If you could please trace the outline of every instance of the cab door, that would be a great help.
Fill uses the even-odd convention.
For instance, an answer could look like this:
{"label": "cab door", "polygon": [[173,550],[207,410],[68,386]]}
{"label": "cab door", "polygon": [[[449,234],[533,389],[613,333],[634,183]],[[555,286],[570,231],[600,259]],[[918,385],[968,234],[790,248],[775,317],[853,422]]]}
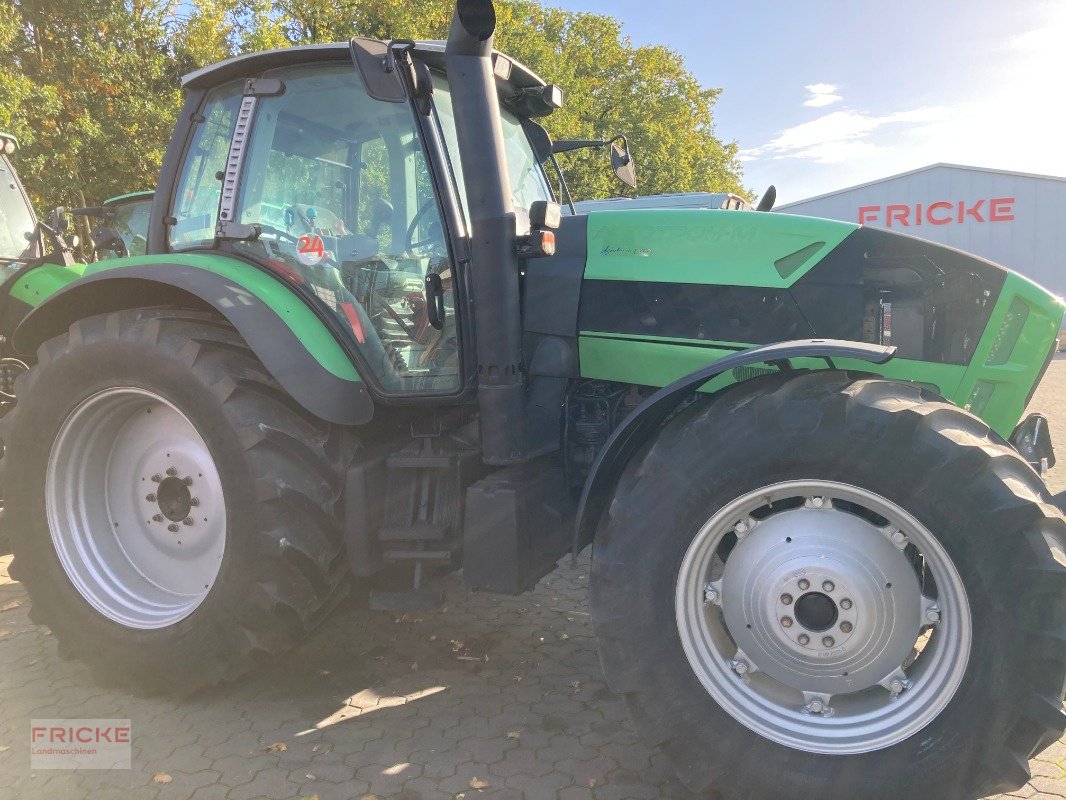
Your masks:
{"label": "cab door", "polygon": [[[275,69],[263,74],[257,83],[277,89],[248,103],[234,95],[233,86],[219,88],[217,106],[203,109],[205,139],[210,137],[209,124],[232,135],[243,108],[255,107],[240,148],[240,171],[230,207],[214,173],[234,162],[232,149],[219,162],[218,141],[193,142],[179,178],[171,248],[204,247],[208,234],[217,245],[271,269],[331,316],[351,347],[353,358],[375,393],[383,398],[458,395],[464,386],[454,292],[453,265],[447,230],[414,114],[408,104],[370,99],[351,63],[336,62]],[[239,235],[214,239],[216,218],[228,220]],[[220,211],[208,230],[201,209],[213,202]],[[432,308],[427,303],[427,275],[430,279]],[[188,215],[181,214],[181,202],[188,203]]]}

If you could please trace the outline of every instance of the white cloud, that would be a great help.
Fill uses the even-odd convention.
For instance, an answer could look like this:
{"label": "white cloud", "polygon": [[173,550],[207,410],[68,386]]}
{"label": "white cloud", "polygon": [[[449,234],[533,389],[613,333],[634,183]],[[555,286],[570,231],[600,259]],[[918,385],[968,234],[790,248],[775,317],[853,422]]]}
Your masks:
{"label": "white cloud", "polygon": [[948,110],[941,107],[924,107],[912,110],[876,115],[851,109],[831,112],[815,119],[786,129],[762,146],[741,150],[741,159],[748,161],[763,158],[795,158],[812,160],[818,163],[839,163],[856,158],[869,156],[880,149],[876,142],[870,141],[871,136],[886,126],[908,126],[933,123],[945,117]]}
{"label": "white cloud", "polygon": [[808,107],[824,107],[840,101],[842,97],[836,93],[838,88],[836,85],[825,83],[817,83],[804,86],[809,93],[808,98],[804,101],[804,105]]}

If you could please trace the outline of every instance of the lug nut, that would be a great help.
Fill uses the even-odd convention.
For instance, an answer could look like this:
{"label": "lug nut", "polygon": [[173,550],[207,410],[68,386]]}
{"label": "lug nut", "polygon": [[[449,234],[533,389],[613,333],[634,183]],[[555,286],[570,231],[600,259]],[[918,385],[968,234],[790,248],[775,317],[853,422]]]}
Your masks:
{"label": "lug nut", "polygon": [[845,610],[848,610],[852,608],[852,601],[847,598],[840,600],[840,607]]}
{"label": "lug nut", "polygon": [[156,522],[162,522],[163,520],[163,515],[161,514],[156,514],[151,518]]}
{"label": "lug nut", "polygon": [[169,467],[166,471],[166,475],[170,477],[172,477],[176,476],[177,472],[176,468],[172,467]]}
{"label": "lug nut", "polygon": [[190,499],[190,505],[193,507],[198,507],[200,504],[199,498],[194,497]]}
{"label": "lug nut", "polygon": [[172,523],[168,525],[168,530],[173,533],[175,533],[179,531],[179,527],[176,523]]}
{"label": "lug nut", "polygon": [[902,681],[897,679],[898,680],[893,680],[890,684],[890,691],[894,694],[900,694],[906,687]]}
{"label": "lug nut", "polygon": [[780,623],[783,627],[788,628],[793,625],[793,621],[791,617],[786,616],[781,618]]}
{"label": "lug nut", "polygon": [[786,593],[781,595],[780,599],[781,603],[785,605],[789,605],[793,602],[793,598],[791,594]]}
{"label": "lug nut", "polygon": [[186,477],[184,478],[183,479],[183,483],[187,486],[191,486],[193,482],[191,477]]}
{"label": "lug nut", "polygon": [[187,526],[192,526],[194,522],[192,517],[190,516],[191,517],[187,517],[183,520],[183,524]]}
{"label": "lug nut", "polygon": [[739,675],[743,675],[747,673],[749,669],[748,663],[740,660],[732,661],[731,665],[732,669]]}
{"label": "lug nut", "polygon": [[936,607],[930,607],[925,613],[925,617],[928,622],[933,623],[937,623],[940,621],[941,617],[939,609]]}
{"label": "lug nut", "polygon": [[831,636],[826,636],[822,638],[822,643],[824,647],[829,648],[833,647],[835,644],[835,639]]}
{"label": "lug nut", "polygon": [[154,493],[150,493],[146,495],[146,501],[151,502],[155,502],[157,498],[155,494]]}
{"label": "lug nut", "polygon": [[840,629],[844,634],[849,633],[853,630],[853,626],[851,622],[845,621],[840,624]]}
{"label": "lug nut", "polygon": [[712,603],[716,602],[719,594],[717,589],[710,584],[708,584],[704,590],[704,598],[705,602]]}
{"label": "lug nut", "polygon": [[162,477],[158,474],[154,474],[151,479],[152,482],[159,483],[162,481]]}
{"label": "lug nut", "polygon": [[825,592],[832,592],[835,588],[835,584],[831,581],[823,581],[822,587]]}
{"label": "lug nut", "polygon": [[798,580],[798,585],[801,590],[807,590],[810,586],[810,582],[805,578]]}
{"label": "lug nut", "polygon": [[802,645],[806,645],[809,644],[810,639],[807,634],[800,634],[797,638],[798,642]]}

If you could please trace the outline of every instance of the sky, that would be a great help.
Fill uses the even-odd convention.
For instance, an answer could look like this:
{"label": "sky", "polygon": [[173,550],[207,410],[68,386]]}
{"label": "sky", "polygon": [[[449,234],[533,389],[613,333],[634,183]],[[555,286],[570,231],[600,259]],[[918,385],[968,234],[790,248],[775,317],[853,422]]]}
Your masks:
{"label": "sky", "polygon": [[1066,0],[770,0],[740,2],[673,0],[558,0],[549,3],[570,10],[610,14],[623,22],[624,32],[637,44],[667,44],[682,56],[687,67],[704,85],[723,89],[714,112],[716,133],[722,140],[739,142],[745,185],[760,195],[771,182],[777,186],[779,203],[798,200],[938,162],[1066,176]]}

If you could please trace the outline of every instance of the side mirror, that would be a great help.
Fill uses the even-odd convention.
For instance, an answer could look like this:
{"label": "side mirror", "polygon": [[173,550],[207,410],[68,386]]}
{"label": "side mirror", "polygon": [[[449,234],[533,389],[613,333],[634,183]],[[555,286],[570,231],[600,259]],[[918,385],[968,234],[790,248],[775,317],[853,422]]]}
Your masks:
{"label": "side mirror", "polygon": [[771,184],[766,191],[760,200],[756,208],[757,211],[766,212],[771,211],[776,201],[777,193],[776,186]]}
{"label": "side mirror", "polygon": [[632,188],[637,188],[637,183],[634,162],[629,150],[626,136],[618,136],[611,144],[611,158],[612,168],[619,180]]}
{"label": "side mirror", "polygon": [[96,244],[96,249],[98,253],[102,250],[114,252],[117,258],[124,258],[129,255],[125,243],[118,232],[112,228],[108,227],[103,227],[92,230],[91,236]]}
{"label": "side mirror", "polygon": [[49,216],[49,226],[58,233],[62,234],[67,230],[68,224],[65,207],[60,206],[53,209]]}

